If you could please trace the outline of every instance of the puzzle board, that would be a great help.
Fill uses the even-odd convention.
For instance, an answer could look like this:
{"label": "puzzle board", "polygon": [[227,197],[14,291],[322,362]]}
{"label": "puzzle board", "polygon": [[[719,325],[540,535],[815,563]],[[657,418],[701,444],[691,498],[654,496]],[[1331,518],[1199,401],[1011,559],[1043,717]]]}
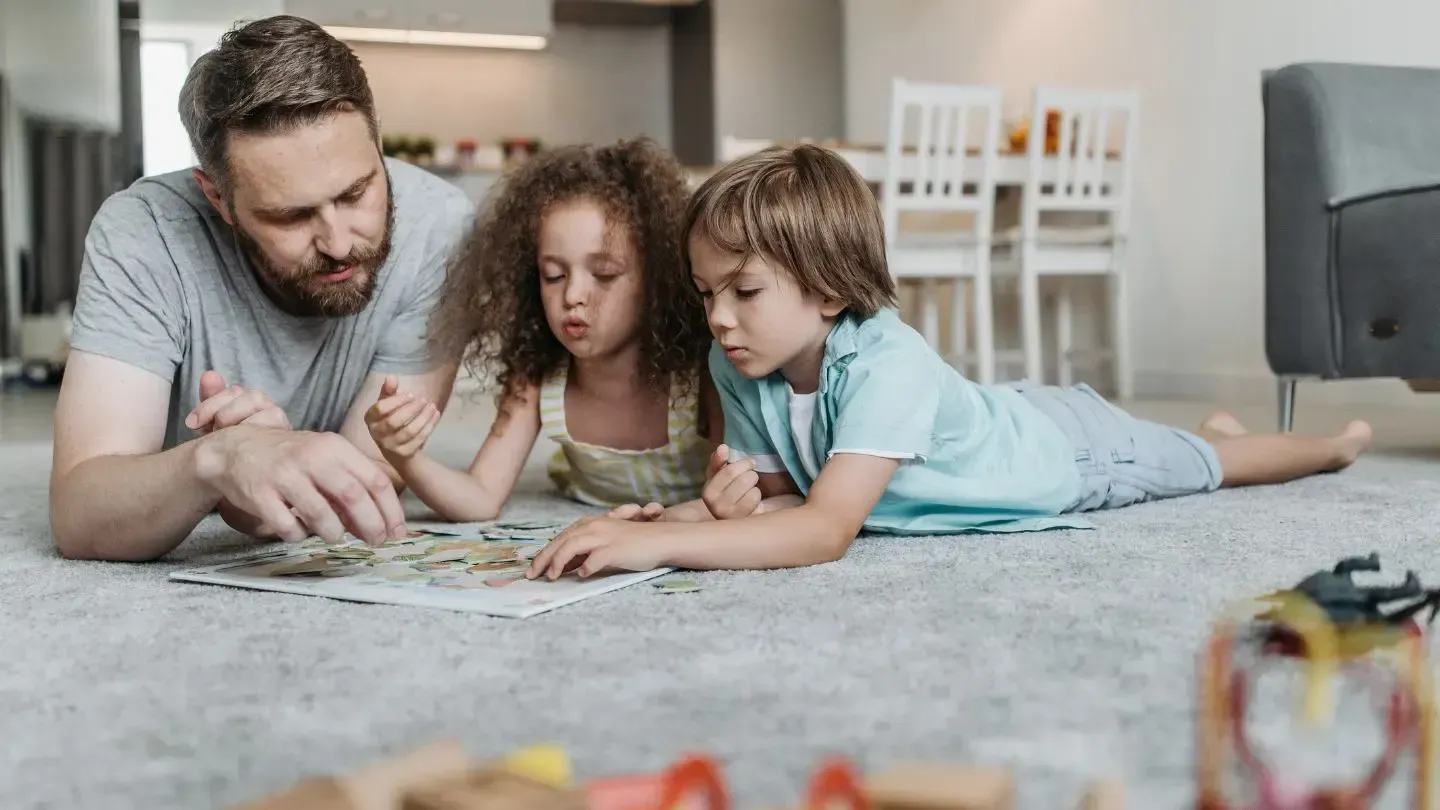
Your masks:
{"label": "puzzle board", "polygon": [[669,573],[669,568],[636,573],[624,572],[580,579],[572,573],[555,581],[523,579],[531,559],[564,525],[512,521],[463,524],[413,524],[409,537],[372,548],[357,539],[330,545],[316,538],[297,544],[286,544],[225,564],[173,572],[171,580],[220,585],[364,602],[438,608],[513,618],[525,618]]}

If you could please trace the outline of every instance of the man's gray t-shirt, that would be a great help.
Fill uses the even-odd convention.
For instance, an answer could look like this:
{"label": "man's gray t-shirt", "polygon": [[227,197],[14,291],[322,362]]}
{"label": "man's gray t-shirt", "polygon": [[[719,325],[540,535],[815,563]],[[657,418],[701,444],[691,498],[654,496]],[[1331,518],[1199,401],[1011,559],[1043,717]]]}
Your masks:
{"label": "man's gray t-shirt", "polygon": [[447,264],[473,218],[474,207],[459,188],[418,167],[386,158],[395,208],[391,253],[378,272],[374,295],[363,311],[348,317],[299,317],[283,312],[265,294],[233,231],[204,196],[189,170],[145,178],[107,199],[93,219],[87,236],[70,341],[72,349],[119,360],[153,373],[172,383],[165,448],[196,437],[182,421],[198,404],[200,376],[213,368],[229,383],[263,391],[285,410],[295,429],[337,431],[370,373],[419,374],[434,366],[427,342],[428,321],[441,295]]}

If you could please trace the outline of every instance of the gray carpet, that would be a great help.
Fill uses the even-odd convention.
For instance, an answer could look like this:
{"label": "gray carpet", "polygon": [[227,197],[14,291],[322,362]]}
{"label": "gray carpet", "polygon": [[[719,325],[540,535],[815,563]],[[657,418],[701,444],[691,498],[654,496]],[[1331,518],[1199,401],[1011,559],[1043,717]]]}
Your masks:
{"label": "gray carpet", "polygon": [[[1181,808],[1193,796],[1193,671],[1209,620],[1229,600],[1285,585],[1343,555],[1379,550],[1388,564],[1440,579],[1433,552],[1440,483],[1334,475],[1285,486],[1154,504],[1103,515],[1099,532],[902,540],[863,539],[841,563],[790,572],[697,574],[701,592],[662,596],[642,585],[522,621],[169,582],[165,574],[178,567],[219,561],[248,547],[222,526],[206,526],[172,558],[158,564],[101,564],[61,561],[48,546],[44,504],[47,445],[0,445],[0,807],[215,808],[277,791],[310,774],[350,768],[442,738],[461,738],[476,756],[496,755],[529,743],[551,741],[567,746],[581,776],[660,767],[684,751],[702,749],[720,755],[741,808],[793,803],[810,768],[829,752],[849,755],[871,770],[908,758],[1002,764],[1017,769],[1021,810],[1074,807],[1086,779],[1124,775],[1132,808]],[[544,495],[517,497],[507,517],[574,517],[580,510]],[[1373,733],[1340,743],[1341,764],[1373,742]]]}

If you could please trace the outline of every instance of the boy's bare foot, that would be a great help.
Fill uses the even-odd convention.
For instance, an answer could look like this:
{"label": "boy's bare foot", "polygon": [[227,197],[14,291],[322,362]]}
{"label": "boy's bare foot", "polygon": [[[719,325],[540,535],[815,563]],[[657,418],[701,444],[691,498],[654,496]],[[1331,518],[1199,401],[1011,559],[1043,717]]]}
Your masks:
{"label": "boy's bare foot", "polygon": [[1339,449],[1336,470],[1350,466],[1362,454],[1370,448],[1373,437],[1373,432],[1371,426],[1363,420],[1355,420],[1348,423],[1345,429],[1335,437],[1336,442]]}
{"label": "boy's bare foot", "polygon": [[1203,438],[1212,439],[1246,435],[1249,431],[1232,414],[1226,411],[1216,411],[1206,418],[1201,424],[1198,431]]}

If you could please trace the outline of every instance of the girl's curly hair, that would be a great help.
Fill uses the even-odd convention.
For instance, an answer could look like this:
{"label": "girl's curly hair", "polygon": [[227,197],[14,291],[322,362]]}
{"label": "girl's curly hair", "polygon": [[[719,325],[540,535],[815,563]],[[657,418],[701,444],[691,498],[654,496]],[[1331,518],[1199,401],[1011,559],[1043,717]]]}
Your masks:
{"label": "girl's curly hair", "polygon": [[603,146],[573,145],[543,151],[503,178],[449,267],[442,299],[431,329],[432,340],[445,357],[461,357],[467,370],[482,380],[496,380],[499,400],[541,381],[557,369],[568,353],[547,325],[541,297],[537,249],[541,219],[550,206],[581,198],[593,201],[630,234],[640,266],[642,292],[639,375],[644,384],[663,391],[673,374],[686,386],[693,385],[705,364],[711,338],[700,298],[683,269],[681,225],[690,192],[683,167],[671,153],[644,137]]}

